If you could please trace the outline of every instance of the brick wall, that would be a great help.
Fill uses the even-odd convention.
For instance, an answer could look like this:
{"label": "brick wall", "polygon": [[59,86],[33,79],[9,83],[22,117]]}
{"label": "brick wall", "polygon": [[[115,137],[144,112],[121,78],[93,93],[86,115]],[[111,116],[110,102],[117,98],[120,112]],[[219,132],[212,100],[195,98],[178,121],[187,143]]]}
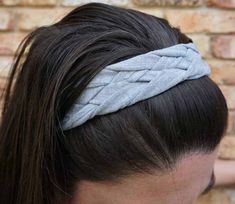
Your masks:
{"label": "brick wall", "polygon": [[[99,2],[107,3],[120,6],[133,8],[157,16],[167,18],[172,25],[180,27],[182,31],[188,34],[198,46],[203,56],[212,68],[212,79],[219,85],[227,99],[229,108],[229,126],[224,140],[221,145],[219,156],[226,159],[235,158],[235,144],[234,140],[235,136],[235,0],[99,0]],[[21,39],[30,31],[38,26],[50,24],[58,20],[74,7],[92,1],[86,0],[0,0],[0,91],[2,89],[6,80],[12,57]],[[201,198],[198,204],[230,204],[235,203],[235,192],[231,189],[216,189],[208,195]]]}

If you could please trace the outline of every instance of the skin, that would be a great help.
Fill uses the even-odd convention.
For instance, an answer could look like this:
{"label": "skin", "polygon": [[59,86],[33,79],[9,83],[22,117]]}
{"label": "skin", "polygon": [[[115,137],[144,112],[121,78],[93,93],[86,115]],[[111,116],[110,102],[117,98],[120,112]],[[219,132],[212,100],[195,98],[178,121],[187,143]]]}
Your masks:
{"label": "skin", "polygon": [[70,204],[190,204],[194,203],[201,194],[208,191],[213,185],[213,170],[214,164],[217,154],[217,148],[215,151],[209,154],[196,153],[186,156],[177,162],[175,168],[167,172],[161,172],[157,171],[153,174],[136,174],[124,178],[119,182],[115,183],[110,181],[102,182],[98,182],[82,181],[77,185],[77,189]]}

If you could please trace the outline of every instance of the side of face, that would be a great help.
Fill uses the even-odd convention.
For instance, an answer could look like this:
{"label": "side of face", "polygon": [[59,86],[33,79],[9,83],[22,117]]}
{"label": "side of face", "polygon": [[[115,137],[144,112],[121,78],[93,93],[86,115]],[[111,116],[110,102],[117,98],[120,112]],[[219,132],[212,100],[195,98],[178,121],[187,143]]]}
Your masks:
{"label": "side of face", "polygon": [[213,168],[217,153],[217,148],[215,151],[209,154],[198,153],[187,155],[177,162],[176,167],[172,170],[167,172],[161,173],[157,171],[154,175],[146,174],[138,174],[126,177],[127,178],[122,179],[120,183],[115,183],[107,181],[105,182],[97,182],[83,181],[78,184],[76,193],[75,193],[71,203],[74,204],[192,204],[197,200],[198,196],[208,189],[212,182],[213,176]]}

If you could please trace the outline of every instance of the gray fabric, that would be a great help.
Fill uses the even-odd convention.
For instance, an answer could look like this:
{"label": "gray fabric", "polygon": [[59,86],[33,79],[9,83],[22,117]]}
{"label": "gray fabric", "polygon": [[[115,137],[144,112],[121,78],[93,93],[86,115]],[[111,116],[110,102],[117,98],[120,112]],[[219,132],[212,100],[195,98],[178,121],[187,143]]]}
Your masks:
{"label": "gray fabric", "polygon": [[97,115],[102,115],[116,111],[125,107],[159,94],[185,80],[192,79],[196,79],[205,75],[210,75],[211,72],[209,67],[206,62],[202,59],[196,47],[193,43],[187,44],[179,44],[163,49],[151,51],[114,64],[109,65],[96,75],[79,97],[74,105],[66,115],[62,123],[63,131],[80,125]]}

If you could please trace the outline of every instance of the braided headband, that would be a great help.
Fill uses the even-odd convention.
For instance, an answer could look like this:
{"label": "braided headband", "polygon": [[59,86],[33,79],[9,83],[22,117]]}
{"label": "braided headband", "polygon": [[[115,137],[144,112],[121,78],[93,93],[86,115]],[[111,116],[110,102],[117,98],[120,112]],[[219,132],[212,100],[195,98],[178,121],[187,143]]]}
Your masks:
{"label": "braided headband", "polygon": [[63,131],[78,126],[97,115],[102,115],[113,112],[140,101],[151,97],[161,93],[181,82],[185,80],[200,78],[211,73],[209,66],[202,59],[199,52],[193,43],[187,44],[178,44],[173,46],[158,50],[151,51],[114,64],[108,65],[94,77],[76,101],[63,120],[62,125]]}

